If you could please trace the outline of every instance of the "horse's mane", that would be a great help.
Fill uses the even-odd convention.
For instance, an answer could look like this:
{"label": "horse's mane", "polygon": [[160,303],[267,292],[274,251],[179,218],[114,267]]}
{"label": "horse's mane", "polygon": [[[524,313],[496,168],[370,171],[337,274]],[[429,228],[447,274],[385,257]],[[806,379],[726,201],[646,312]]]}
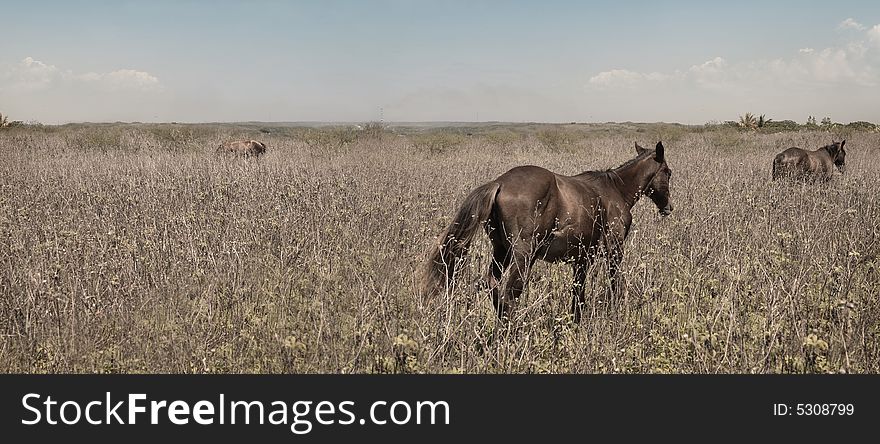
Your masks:
{"label": "horse's mane", "polygon": [[840,150],[841,142],[832,142],[832,143],[821,147],[816,149],[814,152],[819,152],[826,151],[830,156],[834,157],[836,153]]}
{"label": "horse's mane", "polygon": [[653,154],[655,150],[649,150],[645,152],[637,155],[637,156],[626,161],[617,167],[604,170],[591,170],[582,172],[576,176],[581,177],[594,179],[607,178],[612,178],[617,176],[615,171],[619,169],[627,167]]}

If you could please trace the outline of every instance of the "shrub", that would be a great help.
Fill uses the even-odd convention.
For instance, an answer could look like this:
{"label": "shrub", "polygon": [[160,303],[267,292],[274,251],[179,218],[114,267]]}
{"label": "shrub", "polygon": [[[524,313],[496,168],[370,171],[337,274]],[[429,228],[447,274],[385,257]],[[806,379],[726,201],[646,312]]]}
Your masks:
{"label": "shrub", "polygon": [[574,133],[557,128],[551,128],[537,131],[536,137],[543,146],[554,151],[558,151],[563,148],[571,148],[574,144],[576,140]]}

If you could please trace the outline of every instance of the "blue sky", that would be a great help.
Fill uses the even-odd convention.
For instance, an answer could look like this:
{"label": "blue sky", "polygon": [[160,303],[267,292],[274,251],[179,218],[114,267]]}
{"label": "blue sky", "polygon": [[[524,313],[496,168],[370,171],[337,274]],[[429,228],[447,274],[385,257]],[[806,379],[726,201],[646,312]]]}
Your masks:
{"label": "blue sky", "polygon": [[809,114],[841,121],[880,119],[880,4],[875,1],[801,2],[707,2],[427,1],[264,1],[0,2],[0,27],[6,36],[0,58],[0,111],[16,119],[53,123],[75,121],[370,121],[382,116],[389,121],[659,121],[693,123],[734,119],[743,112],[767,113],[771,118],[804,121]]}

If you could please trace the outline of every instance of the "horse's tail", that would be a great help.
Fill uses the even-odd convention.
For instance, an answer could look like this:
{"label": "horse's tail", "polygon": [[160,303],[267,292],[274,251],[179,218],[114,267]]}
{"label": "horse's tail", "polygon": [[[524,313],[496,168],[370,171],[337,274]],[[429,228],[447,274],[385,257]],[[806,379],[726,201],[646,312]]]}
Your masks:
{"label": "horse's tail", "polygon": [[450,224],[439,237],[430,250],[423,272],[421,290],[423,296],[433,296],[440,292],[444,283],[447,288],[452,285],[456,269],[461,259],[465,255],[477,232],[489,218],[500,186],[497,182],[490,182],[475,189],[465,200],[457,212]]}
{"label": "horse's tail", "polygon": [[783,173],[783,165],[785,156],[781,153],[775,156],[772,166],[772,179],[775,180],[781,177]]}

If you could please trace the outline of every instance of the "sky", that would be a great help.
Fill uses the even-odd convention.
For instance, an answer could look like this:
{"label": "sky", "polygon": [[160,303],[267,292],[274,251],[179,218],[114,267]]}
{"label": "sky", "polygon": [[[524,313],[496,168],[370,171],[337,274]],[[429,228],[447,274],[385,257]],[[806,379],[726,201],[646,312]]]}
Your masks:
{"label": "sky", "polygon": [[88,121],[197,122],[238,121],[424,121],[597,122],[618,121],[702,123],[731,120],[746,112],[804,123],[809,115],[841,122],[880,120],[880,1],[728,1],[724,2],[688,1],[435,1],[413,0],[337,1],[14,1],[0,0],[0,24],[4,39],[0,53],[0,112],[14,120],[60,123]]}

